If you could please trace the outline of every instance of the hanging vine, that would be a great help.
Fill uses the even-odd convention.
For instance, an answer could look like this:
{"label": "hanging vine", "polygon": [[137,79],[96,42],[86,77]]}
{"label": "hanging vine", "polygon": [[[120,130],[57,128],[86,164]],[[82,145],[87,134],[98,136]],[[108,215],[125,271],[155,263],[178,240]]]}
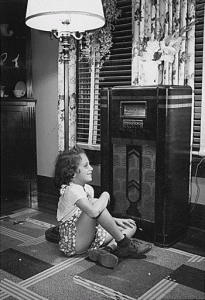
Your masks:
{"label": "hanging vine", "polygon": [[[86,32],[84,38],[82,45],[82,57],[86,57],[91,66],[95,61],[99,62],[101,68],[105,60],[109,59],[110,55],[110,49],[113,43],[112,38],[112,32],[115,27],[114,25],[122,12],[117,8],[117,0],[102,0],[102,2],[105,18],[105,24],[103,27],[96,30]],[[93,57],[93,52],[95,54]]]}

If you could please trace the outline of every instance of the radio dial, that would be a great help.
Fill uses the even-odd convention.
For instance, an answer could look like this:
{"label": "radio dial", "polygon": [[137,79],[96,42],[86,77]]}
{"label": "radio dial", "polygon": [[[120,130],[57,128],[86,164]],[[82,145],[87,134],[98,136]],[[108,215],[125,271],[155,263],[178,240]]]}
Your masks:
{"label": "radio dial", "polygon": [[143,129],[143,121],[141,120],[130,120],[124,119],[123,122],[123,128],[126,129],[131,129],[129,130],[136,129]]}

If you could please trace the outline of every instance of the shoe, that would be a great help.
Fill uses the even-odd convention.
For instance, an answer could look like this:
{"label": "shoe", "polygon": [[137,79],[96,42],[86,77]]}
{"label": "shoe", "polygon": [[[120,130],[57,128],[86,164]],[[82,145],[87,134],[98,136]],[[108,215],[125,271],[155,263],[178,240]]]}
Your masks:
{"label": "shoe", "polygon": [[118,258],[114,255],[103,249],[97,249],[95,250],[90,250],[88,255],[91,260],[99,263],[103,266],[109,268],[111,268],[117,265],[118,263]]}
{"label": "shoe", "polygon": [[145,255],[145,254],[149,252],[152,248],[151,244],[149,244],[137,241],[136,239],[130,239],[130,243],[127,246],[121,247],[118,246],[115,252],[115,253],[118,257],[125,258],[127,257],[138,258]]}

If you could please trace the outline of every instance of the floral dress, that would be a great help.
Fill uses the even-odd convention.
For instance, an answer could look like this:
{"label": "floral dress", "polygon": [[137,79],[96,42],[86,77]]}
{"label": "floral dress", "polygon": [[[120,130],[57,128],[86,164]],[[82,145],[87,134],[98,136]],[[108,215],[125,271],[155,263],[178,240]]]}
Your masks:
{"label": "floral dress", "polygon": [[[82,212],[82,211],[75,203],[79,198],[87,197],[89,201],[92,201],[92,195],[89,194],[94,194],[92,187],[86,184],[83,190],[81,186],[80,186],[73,183],[69,185],[62,185],[60,192],[60,196],[58,205],[57,218],[59,222],[59,229],[60,239],[59,243],[60,249],[66,256],[71,256],[77,253],[75,251],[76,241],[76,224]],[[104,240],[105,242],[106,231],[97,221],[96,226],[94,239],[88,250],[96,249],[103,245]],[[69,208],[67,211],[67,206]]]}

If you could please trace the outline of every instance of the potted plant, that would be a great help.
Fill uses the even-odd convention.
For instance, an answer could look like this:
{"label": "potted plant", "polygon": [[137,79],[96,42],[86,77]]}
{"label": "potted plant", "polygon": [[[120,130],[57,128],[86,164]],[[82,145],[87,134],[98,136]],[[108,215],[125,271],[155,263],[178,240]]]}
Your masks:
{"label": "potted plant", "polygon": [[112,32],[114,29],[114,25],[120,15],[121,11],[117,7],[117,0],[102,0],[103,10],[104,8],[105,21],[105,25],[101,28],[92,31],[86,32],[82,44],[82,52],[81,57],[86,57],[91,66],[96,60],[101,68],[105,60],[109,59],[110,55],[110,49],[113,43],[112,40]]}

